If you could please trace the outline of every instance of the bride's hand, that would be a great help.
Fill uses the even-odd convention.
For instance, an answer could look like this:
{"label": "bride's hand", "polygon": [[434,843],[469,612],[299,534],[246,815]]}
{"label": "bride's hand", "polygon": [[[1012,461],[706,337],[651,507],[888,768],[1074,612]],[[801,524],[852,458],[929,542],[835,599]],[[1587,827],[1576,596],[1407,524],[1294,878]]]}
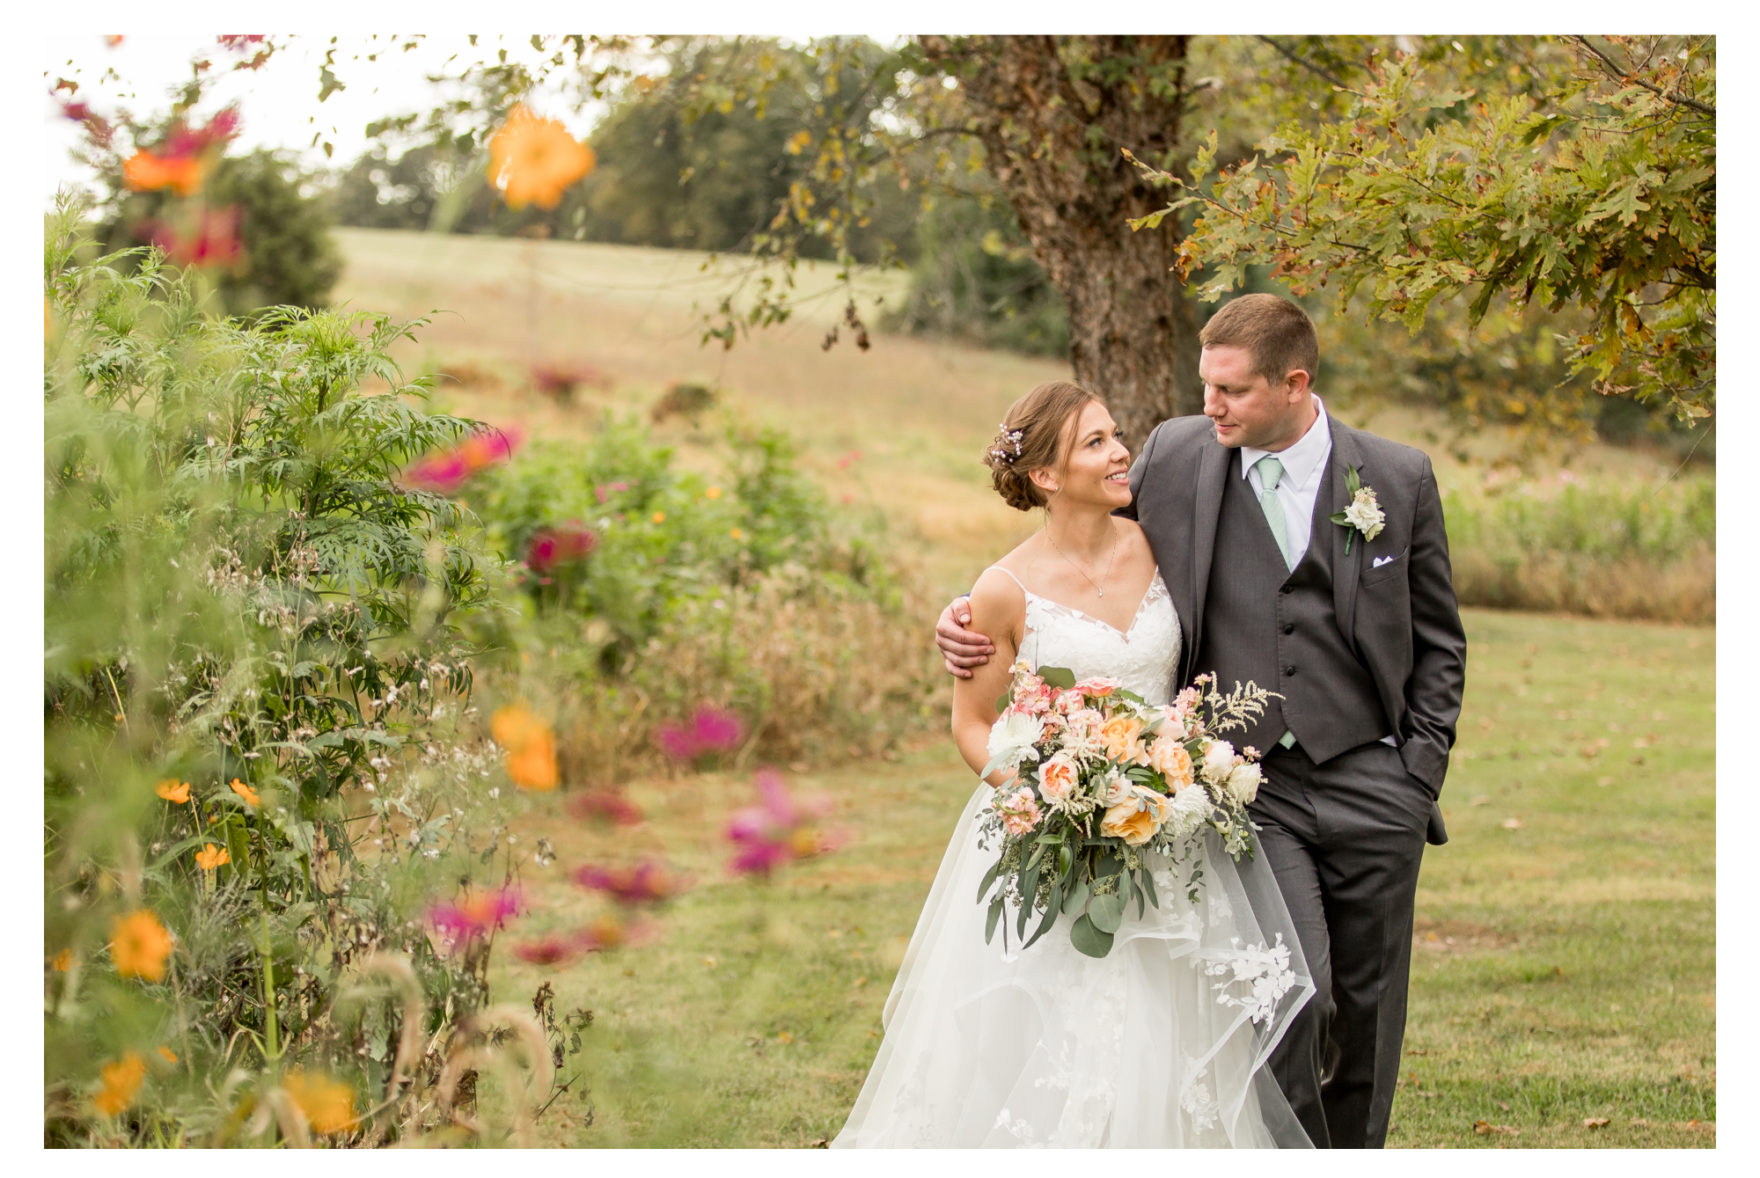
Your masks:
{"label": "bride's hand", "polygon": [[967,597],[962,596],[953,600],[938,618],[936,629],[936,643],[944,657],[944,665],[949,674],[962,678],[971,678],[972,673],[969,668],[986,664],[995,648],[986,635],[962,628],[970,621],[970,609]]}

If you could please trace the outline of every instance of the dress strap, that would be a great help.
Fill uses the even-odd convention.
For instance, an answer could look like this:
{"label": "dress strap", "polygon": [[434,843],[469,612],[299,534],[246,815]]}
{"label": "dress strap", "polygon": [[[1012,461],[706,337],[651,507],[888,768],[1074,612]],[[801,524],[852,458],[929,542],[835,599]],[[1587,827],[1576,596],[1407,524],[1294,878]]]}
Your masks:
{"label": "dress strap", "polygon": [[993,571],[992,570],[1001,572],[1015,582],[1024,594],[1032,596],[1031,591],[1029,591],[1017,576],[1009,570],[999,565],[992,565],[983,572]]}

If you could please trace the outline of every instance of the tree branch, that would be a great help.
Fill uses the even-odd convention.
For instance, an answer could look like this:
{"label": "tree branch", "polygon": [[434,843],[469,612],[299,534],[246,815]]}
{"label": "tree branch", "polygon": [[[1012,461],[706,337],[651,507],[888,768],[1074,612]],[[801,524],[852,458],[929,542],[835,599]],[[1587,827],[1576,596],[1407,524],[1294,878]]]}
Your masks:
{"label": "tree branch", "polygon": [[1626,71],[1606,54],[1596,47],[1583,35],[1572,35],[1565,39],[1577,44],[1597,57],[1615,77],[1624,82],[1641,87],[1670,102],[1695,110],[1712,118],[1716,117],[1715,108],[1682,94],[1666,92],[1659,87]]}
{"label": "tree branch", "polygon": [[1315,63],[1304,58],[1292,50],[1269,37],[1260,35],[1256,39],[1268,45],[1292,62],[1308,70],[1337,88],[1349,90],[1348,84],[1329,71]]}

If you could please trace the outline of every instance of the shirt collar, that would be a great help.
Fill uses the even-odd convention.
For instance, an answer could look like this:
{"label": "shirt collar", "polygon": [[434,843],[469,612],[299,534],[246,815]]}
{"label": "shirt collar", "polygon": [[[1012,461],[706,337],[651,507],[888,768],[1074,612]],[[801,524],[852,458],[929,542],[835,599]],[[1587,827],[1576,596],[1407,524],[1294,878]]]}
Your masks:
{"label": "shirt collar", "polygon": [[[1313,396],[1317,411],[1316,420],[1299,440],[1276,454],[1284,470],[1284,478],[1293,490],[1305,487],[1324,463],[1330,453],[1330,432],[1327,414],[1319,395]],[[1242,478],[1264,456],[1273,452],[1243,445],[1240,449]]]}

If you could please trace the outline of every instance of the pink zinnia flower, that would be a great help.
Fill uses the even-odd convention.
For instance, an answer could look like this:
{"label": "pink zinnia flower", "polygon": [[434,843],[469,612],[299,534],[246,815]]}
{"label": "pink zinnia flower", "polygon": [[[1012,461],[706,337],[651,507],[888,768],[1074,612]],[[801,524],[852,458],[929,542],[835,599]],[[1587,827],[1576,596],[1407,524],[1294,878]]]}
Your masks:
{"label": "pink zinnia flower", "polygon": [[645,860],[633,867],[609,868],[588,865],[579,869],[573,875],[574,881],[585,889],[604,892],[622,904],[636,904],[663,901],[686,889],[686,883],[660,863],[652,860]]}
{"label": "pink zinnia flower", "polygon": [[640,808],[621,795],[607,791],[596,791],[580,795],[569,802],[568,809],[573,816],[580,819],[606,821],[618,825],[634,825],[643,821],[643,814]]}
{"label": "pink zinnia flower", "polygon": [[472,475],[508,459],[520,440],[520,431],[492,429],[474,434],[450,449],[425,456],[406,469],[402,477],[405,485],[442,494],[450,494]]}
{"label": "pink zinnia flower", "polygon": [[695,710],[688,728],[673,724],[662,724],[656,729],[655,740],[665,754],[677,761],[689,761],[704,753],[731,751],[737,748],[744,735],[744,724],[736,713],[704,704]]}
{"label": "pink zinnia flower", "polygon": [[458,902],[433,905],[427,915],[429,923],[451,941],[463,943],[472,940],[504,925],[507,919],[521,910],[522,902],[515,888],[506,888],[494,891],[469,892]]}
{"label": "pink zinnia flower", "polygon": [[738,874],[767,874],[774,867],[791,859],[807,858],[828,851],[841,844],[841,836],[820,831],[809,820],[827,813],[828,805],[822,801],[799,803],[790,797],[780,776],[766,768],[756,775],[756,783],[762,800],[760,805],[740,810],[731,817],[726,832],[727,838],[739,849],[729,867]]}

